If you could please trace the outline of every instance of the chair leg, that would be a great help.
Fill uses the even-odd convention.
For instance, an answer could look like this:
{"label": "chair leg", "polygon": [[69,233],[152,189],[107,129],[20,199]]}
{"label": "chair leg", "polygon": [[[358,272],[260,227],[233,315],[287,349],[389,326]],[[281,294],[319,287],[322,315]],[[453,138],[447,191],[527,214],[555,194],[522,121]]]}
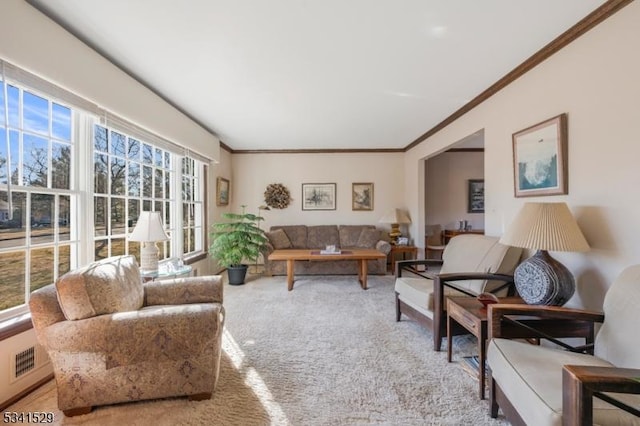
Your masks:
{"label": "chair leg", "polygon": [[490,397],[490,415],[493,419],[498,417],[499,406],[496,399],[496,384],[491,375],[490,375],[489,379]]}
{"label": "chair leg", "polygon": [[210,393],[202,393],[191,395],[188,397],[190,401],[199,401],[211,399],[212,393],[208,392]]}
{"label": "chair leg", "polygon": [[401,318],[400,302],[398,297],[398,293],[395,293],[395,298],[396,316],[396,322],[399,322]]}
{"label": "chair leg", "polygon": [[432,332],[433,330],[434,348],[435,351],[439,351],[441,350],[443,334],[442,325],[439,317],[435,312],[434,314],[433,323]]}
{"label": "chair leg", "polygon": [[89,414],[92,410],[92,406],[87,406],[89,407],[80,407],[64,410],[62,410],[64,415],[68,417],[72,417],[80,415]]}

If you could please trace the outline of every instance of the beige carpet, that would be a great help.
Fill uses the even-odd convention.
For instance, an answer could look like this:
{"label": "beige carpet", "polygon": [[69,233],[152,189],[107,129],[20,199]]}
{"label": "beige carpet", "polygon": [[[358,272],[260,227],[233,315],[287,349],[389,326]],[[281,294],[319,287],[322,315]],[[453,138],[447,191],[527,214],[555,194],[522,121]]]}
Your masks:
{"label": "beige carpet", "polygon": [[287,291],[284,277],[260,278],[251,276],[244,286],[225,286],[225,303],[227,318],[221,374],[213,400],[192,403],[183,398],[126,404],[96,408],[91,414],[65,419],[56,408],[55,385],[51,382],[12,406],[9,411],[55,411],[57,424],[136,425],[504,425],[505,420],[492,420],[488,414],[488,402],[478,399],[477,381],[460,367],[461,356],[475,353],[475,340],[470,337],[456,337],[454,363],[446,363],[446,352],[433,352],[430,333],[408,320],[395,322],[393,287],[393,277],[371,276],[368,291],[361,290],[355,277],[300,277],[291,293]]}

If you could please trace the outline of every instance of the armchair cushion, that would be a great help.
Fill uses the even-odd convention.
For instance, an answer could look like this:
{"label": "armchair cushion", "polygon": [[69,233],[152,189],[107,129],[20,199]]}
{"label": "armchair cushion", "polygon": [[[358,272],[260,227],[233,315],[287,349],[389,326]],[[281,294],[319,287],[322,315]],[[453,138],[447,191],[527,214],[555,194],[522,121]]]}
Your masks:
{"label": "armchair cushion", "polygon": [[[396,279],[395,287],[395,291],[400,294],[402,301],[408,304],[421,313],[429,318],[433,318],[434,304],[434,281],[431,279],[408,277],[400,277]],[[446,308],[446,299],[449,297],[465,296],[465,294],[448,286],[444,286],[444,293],[445,301],[444,305]]]}
{"label": "armchair cushion", "polygon": [[121,256],[100,261],[67,273],[58,279],[55,285],[57,291],[59,304],[67,320],[79,320],[105,314],[135,310],[142,308],[144,293],[138,266],[133,256]]}
{"label": "armchair cushion", "polygon": [[202,303],[223,303],[223,293],[222,286],[211,286],[209,277],[192,277],[160,280],[149,282],[144,285],[144,306],[163,305],[172,305]]}
{"label": "armchair cushion", "polygon": [[[552,348],[532,345],[512,340],[498,338],[490,341],[488,353],[488,361],[493,379],[499,383],[502,390],[512,401],[527,402],[517,404],[518,413],[528,424],[545,425],[562,425],[562,369],[564,365],[576,365],[614,367],[607,361],[591,355],[556,350]],[[632,416],[596,398],[594,402],[594,424],[606,425],[613,424],[634,424],[622,422],[623,418],[628,422]],[[624,394],[612,394],[615,398],[634,406],[640,405],[640,395]]]}

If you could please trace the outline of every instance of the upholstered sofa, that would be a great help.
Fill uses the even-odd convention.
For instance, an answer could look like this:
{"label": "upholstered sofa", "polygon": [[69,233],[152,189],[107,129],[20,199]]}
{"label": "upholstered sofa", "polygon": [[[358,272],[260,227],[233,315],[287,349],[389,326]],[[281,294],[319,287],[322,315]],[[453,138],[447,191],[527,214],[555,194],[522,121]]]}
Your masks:
{"label": "upholstered sofa", "polygon": [[143,285],[138,266],[133,256],[120,256],[106,259],[67,273],[56,282],[32,293],[29,305],[38,341],[46,350],[51,360],[57,385],[58,407],[68,416],[87,413],[94,406],[139,400],[178,396],[188,396],[194,400],[211,398],[218,377],[224,316],[222,280],[219,276],[193,277],[150,282]]}
{"label": "upholstered sofa", "polygon": [[[385,254],[389,253],[391,249],[390,243],[384,240],[382,232],[373,225],[320,225],[314,226],[298,225],[290,226],[272,226],[267,234],[269,240],[265,257],[265,269],[267,274],[276,275],[286,275],[286,261],[269,261],[268,256],[273,250],[294,249],[325,249],[327,245],[334,245],[338,249],[366,248],[379,250]],[[296,262],[294,274],[299,275],[350,275],[357,274],[357,263],[349,260],[339,260],[330,262]],[[370,260],[367,265],[369,274],[386,274],[386,259]]]}

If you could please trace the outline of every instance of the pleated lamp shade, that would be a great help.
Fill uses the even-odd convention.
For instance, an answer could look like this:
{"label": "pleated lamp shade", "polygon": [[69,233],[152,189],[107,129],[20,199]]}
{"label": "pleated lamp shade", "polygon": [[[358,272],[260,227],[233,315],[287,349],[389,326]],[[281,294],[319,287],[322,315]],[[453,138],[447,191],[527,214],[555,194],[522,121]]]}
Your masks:
{"label": "pleated lamp shade", "polygon": [[565,202],[551,203],[543,203],[527,202],[522,208],[514,220],[500,240],[502,244],[525,248],[550,251],[581,252],[589,251],[590,247],[568,207]]}

